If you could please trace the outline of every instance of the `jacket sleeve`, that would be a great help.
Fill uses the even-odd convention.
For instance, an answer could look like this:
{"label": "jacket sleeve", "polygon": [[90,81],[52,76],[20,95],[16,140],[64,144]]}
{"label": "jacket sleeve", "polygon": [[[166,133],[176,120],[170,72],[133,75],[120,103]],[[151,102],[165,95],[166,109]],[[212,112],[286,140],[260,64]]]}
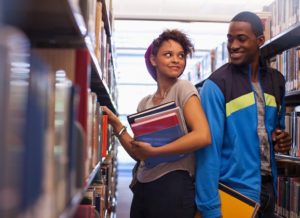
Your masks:
{"label": "jacket sleeve", "polygon": [[214,218],[222,216],[221,215],[219,194],[218,191],[218,186],[220,167],[221,147],[222,149],[224,131],[225,117],[225,103],[224,96],[219,87],[211,80],[207,80],[202,88],[200,93],[202,106],[207,117],[211,133],[212,140],[212,144],[202,149],[196,150],[196,171],[195,175],[196,193],[196,205],[201,214],[202,218]]}
{"label": "jacket sleeve", "polygon": [[286,128],[285,123],[285,114],[286,110],[285,99],[285,81],[283,78],[283,82],[281,83],[283,83],[281,102],[280,110],[279,114],[280,114],[279,120],[280,124],[279,122],[281,128],[284,129]]}

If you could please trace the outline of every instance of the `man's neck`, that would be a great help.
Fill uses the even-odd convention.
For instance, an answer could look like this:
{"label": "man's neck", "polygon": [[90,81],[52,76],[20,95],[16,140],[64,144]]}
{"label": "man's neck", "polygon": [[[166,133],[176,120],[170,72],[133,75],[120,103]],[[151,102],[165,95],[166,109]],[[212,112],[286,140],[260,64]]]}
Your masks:
{"label": "man's neck", "polygon": [[258,80],[258,72],[259,64],[257,60],[256,62],[252,63],[251,66],[251,81],[253,82],[257,82]]}

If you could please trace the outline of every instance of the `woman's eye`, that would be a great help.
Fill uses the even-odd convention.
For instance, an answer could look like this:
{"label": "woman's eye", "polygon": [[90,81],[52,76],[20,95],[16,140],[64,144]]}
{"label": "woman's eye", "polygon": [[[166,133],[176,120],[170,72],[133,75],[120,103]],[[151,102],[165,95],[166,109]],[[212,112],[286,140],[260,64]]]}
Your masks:
{"label": "woman's eye", "polygon": [[185,58],[185,54],[180,54],[179,57],[180,59],[184,59]]}
{"label": "woman's eye", "polygon": [[167,57],[171,57],[171,53],[165,53],[166,58]]}

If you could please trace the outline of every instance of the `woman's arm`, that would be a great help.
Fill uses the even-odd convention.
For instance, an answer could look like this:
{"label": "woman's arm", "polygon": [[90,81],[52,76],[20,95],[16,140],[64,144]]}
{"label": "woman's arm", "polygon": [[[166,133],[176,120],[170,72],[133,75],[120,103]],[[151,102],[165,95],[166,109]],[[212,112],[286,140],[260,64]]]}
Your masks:
{"label": "woman's arm", "polygon": [[[119,119],[108,107],[104,106],[102,106],[103,113],[107,115],[108,115],[108,119],[109,123],[113,128],[114,133],[115,133],[119,140],[121,144],[128,154],[135,160],[139,159],[138,158],[134,153],[133,151],[133,147],[131,143],[134,139],[130,136],[126,130],[125,128],[125,131],[120,131],[122,130],[124,126]],[[120,133],[121,133],[119,136],[117,135]]]}

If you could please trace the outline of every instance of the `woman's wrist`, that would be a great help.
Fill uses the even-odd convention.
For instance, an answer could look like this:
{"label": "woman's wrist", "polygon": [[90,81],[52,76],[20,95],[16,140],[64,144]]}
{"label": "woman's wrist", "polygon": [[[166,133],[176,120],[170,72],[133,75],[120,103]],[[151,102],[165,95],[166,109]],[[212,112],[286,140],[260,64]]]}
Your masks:
{"label": "woman's wrist", "polygon": [[125,133],[126,131],[126,126],[125,126],[120,122],[118,122],[114,125],[112,125],[114,134],[115,136],[119,137]]}
{"label": "woman's wrist", "polygon": [[118,138],[119,138],[127,131],[127,127],[126,126],[122,126],[122,128],[118,131],[114,131],[114,135]]}

